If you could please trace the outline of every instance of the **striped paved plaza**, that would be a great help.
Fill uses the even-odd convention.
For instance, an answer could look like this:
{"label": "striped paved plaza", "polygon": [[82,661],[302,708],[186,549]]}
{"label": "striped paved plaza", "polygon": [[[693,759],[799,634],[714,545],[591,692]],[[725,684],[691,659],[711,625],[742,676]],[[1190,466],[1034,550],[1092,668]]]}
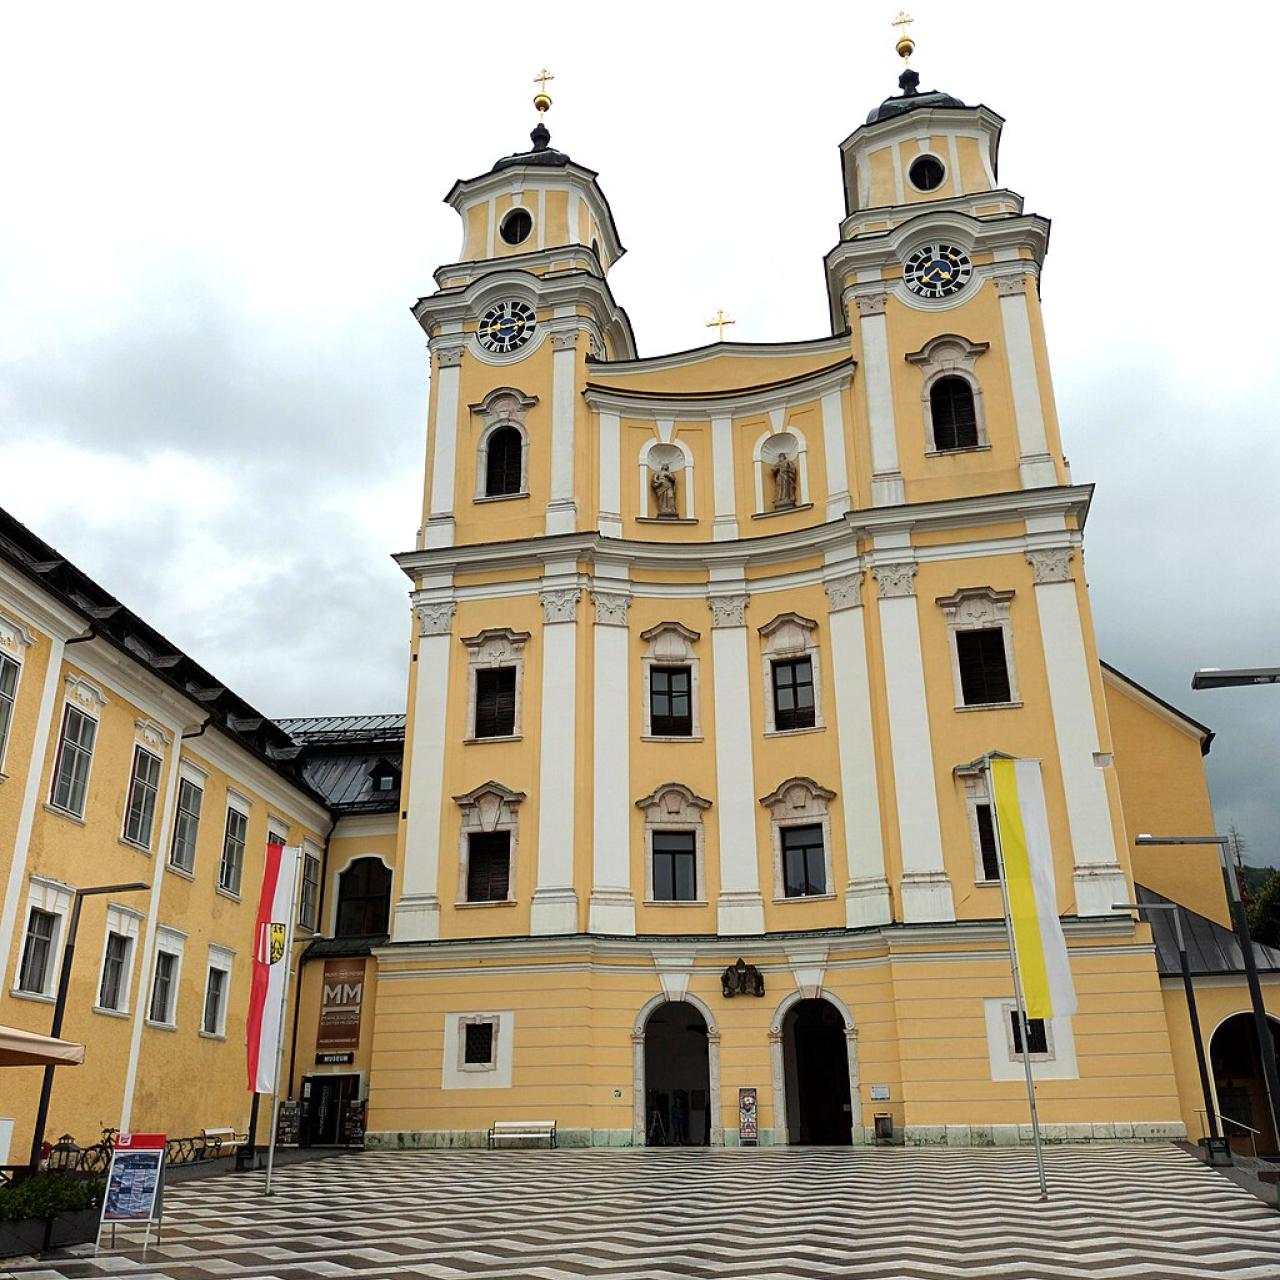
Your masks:
{"label": "striped paved plaza", "polygon": [[45,1280],[116,1275],[160,1279],[367,1277],[643,1278],[728,1277],[1012,1280],[1166,1280],[1220,1276],[1273,1280],[1280,1276],[1280,1215],[1175,1147],[1055,1148],[1046,1153],[1053,1199],[1038,1202],[1031,1153],[1023,1150],[822,1149],[353,1153],[281,1169],[274,1198],[262,1197],[262,1175],[223,1175],[169,1190],[164,1240],[143,1264],[136,1254],[71,1259],[16,1273]]}

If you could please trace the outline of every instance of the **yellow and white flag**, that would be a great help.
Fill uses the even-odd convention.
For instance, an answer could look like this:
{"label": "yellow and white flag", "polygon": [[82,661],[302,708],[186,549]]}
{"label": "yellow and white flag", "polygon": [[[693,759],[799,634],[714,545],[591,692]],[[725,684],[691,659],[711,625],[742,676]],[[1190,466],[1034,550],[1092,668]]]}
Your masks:
{"label": "yellow and white flag", "polygon": [[1058,913],[1052,854],[1040,764],[1037,760],[994,758],[990,764],[994,806],[1027,1017],[1048,1019],[1075,1014],[1076,1000],[1065,940]]}

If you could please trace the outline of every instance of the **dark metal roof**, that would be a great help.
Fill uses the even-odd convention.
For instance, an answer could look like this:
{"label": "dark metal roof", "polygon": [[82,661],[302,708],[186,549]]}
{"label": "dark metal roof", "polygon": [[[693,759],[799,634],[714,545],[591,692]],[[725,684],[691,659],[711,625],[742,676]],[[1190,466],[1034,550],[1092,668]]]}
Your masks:
{"label": "dark metal roof", "polygon": [[371,751],[352,754],[308,754],[304,768],[308,783],[324,797],[331,808],[340,813],[368,813],[397,811],[400,804],[400,789],[398,783],[389,791],[376,791],[373,786],[373,775],[380,762],[389,767],[393,775],[399,775],[401,766],[398,752]]}
{"label": "dark metal roof", "polygon": [[306,745],[384,742],[404,742],[406,716],[401,713],[337,716],[321,716],[282,718],[275,722],[288,733],[295,742]]}
{"label": "dark metal roof", "polygon": [[494,164],[491,171],[495,172],[513,167],[530,165],[563,167],[571,163],[570,158],[566,153],[550,148],[550,132],[540,120],[529,136],[534,145],[531,151],[515,153],[501,158]]}
{"label": "dark metal roof", "polygon": [[388,934],[352,937],[318,938],[312,941],[301,956],[304,961],[314,959],[369,955],[374,947],[382,946],[389,940]]}
{"label": "dark metal roof", "polygon": [[[1181,912],[1189,964],[1193,975],[1244,974],[1243,951],[1233,931],[1183,906]],[[1160,976],[1181,976],[1181,967],[1172,912],[1162,910],[1140,911],[1141,919],[1152,927]],[[1280,950],[1254,942],[1253,947],[1256,963],[1260,971],[1280,972]],[[1138,903],[1166,904],[1174,901],[1140,884],[1135,886]]]}
{"label": "dark metal roof", "polygon": [[12,516],[0,508],[0,557],[65,607],[82,616],[88,627],[85,638],[96,637],[116,648],[169,687],[207,711],[206,725],[211,723],[292,785],[323,804],[323,799],[304,778],[300,759],[301,749],[288,733],[229,689],[213,675]]}
{"label": "dark metal roof", "polygon": [[871,124],[918,109],[936,107],[967,109],[966,103],[942,91],[927,91],[923,93],[918,91],[919,75],[908,68],[899,78],[899,85],[904,90],[902,94],[888,98],[868,114],[866,123]]}

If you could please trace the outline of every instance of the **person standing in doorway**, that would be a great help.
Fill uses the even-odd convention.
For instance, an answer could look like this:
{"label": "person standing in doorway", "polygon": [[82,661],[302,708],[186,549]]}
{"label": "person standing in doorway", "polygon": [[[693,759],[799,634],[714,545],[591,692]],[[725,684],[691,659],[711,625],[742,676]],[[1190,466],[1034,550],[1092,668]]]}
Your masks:
{"label": "person standing in doorway", "polygon": [[683,1093],[678,1092],[673,1095],[671,1111],[672,1145],[687,1145],[688,1138],[687,1121],[687,1107]]}

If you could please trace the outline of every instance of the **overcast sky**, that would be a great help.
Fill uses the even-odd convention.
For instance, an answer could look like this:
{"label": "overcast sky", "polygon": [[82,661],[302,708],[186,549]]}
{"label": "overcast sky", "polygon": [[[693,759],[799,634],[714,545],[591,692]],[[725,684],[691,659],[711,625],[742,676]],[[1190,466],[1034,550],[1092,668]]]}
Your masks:
{"label": "overcast sky", "polygon": [[[423,338],[408,309],[461,244],[456,215],[440,202],[451,184],[528,145],[534,73],[551,68],[553,144],[599,172],[629,253],[610,275],[644,356],[700,344],[718,305],[738,319],[731,336],[752,342],[816,337],[828,332],[822,265],[842,212],[838,144],[896,84],[891,4],[394,5],[125,3],[6,5],[0,53],[4,201],[0,205],[0,502],[263,711],[278,715],[403,709],[409,585],[387,557],[412,545],[419,516],[428,370]],[[1059,411],[1075,479],[1098,483],[1086,540],[1100,652],[1137,680],[1218,730],[1209,766],[1219,826],[1238,825],[1256,861],[1280,863],[1280,688],[1190,693],[1195,666],[1279,664],[1280,434],[1272,56],[1280,30],[1274,5],[914,4],[921,80],[1006,116],[999,177],[1054,223],[1043,288]]]}

